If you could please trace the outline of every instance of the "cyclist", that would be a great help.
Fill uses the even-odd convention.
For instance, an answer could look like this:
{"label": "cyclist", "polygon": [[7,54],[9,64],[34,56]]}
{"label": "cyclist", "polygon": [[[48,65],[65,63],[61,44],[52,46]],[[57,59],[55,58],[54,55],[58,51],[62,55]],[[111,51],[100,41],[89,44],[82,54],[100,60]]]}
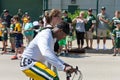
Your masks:
{"label": "cyclist", "polygon": [[73,67],[69,65],[57,57],[54,52],[54,43],[56,40],[60,40],[66,37],[67,34],[69,34],[69,24],[64,22],[60,22],[57,26],[52,29],[50,29],[48,28],[43,30],[36,35],[36,36],[30,43],[26,48],[23,53],[22,56],[20,64],[21,70],[29,77],[35,80],[59,80],[59,78],[55,72],[51,70],[45,65],[45,61],[49,62],[51,64],[57,68],[59,70],[66,71],[64,72],[70,71],[71,73],[75,70],[72,68]]}

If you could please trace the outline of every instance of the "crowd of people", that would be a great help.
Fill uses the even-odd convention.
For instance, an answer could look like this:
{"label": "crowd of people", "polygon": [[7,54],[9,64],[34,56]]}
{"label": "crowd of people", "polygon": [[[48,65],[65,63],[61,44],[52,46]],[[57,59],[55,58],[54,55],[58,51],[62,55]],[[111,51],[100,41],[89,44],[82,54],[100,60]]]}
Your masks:
{"label": "crowd of people", "polygon": [[[50,11],[45,11],[43,16],[38,19],[40,20],[32,21],[32,20],[28,12],[22,13],[21,9],[18,10],[18,13],[13,16],[10,15],[9,10],[5,9],[2,14],[0,18],[0,41],[2,41],[2,53],[0,54],[4,54],[8,53],[7,48],[8,44],[8,40],[9,38],[11,51],[12,52],[16,54],[10,58],[13,60],[20,58],[21,58],[21,62],[20,67],[21,65],[21,70],[28,76],[34,79],[46,79],[59,80],[56,70],[51,70],[43,63],[47,60],[47,64],[50,68],[51,64],[56,68],[60,70],[73,72],[75,70],[70,65],[64,62],[57,57],[54,53],[54,52],[62,54],[63,52],[66,56],[68,53],[68,51],[72,49],[72,44],[74,32],[75,32],[77,42],[78,49],[83,49],[84,43],[84,38],[86,41],[86,46],[85,48],[89,49],[93,49],[93,33],[96,29],[97,31],[97,45],[96,50],[99,50],[100,41],[101,35],[103,38],[103,50],[106,50],[106,43],[107,31],[110,24],[112,26],[111,31],[111,37],[114,50],[114,55],[112,56],[116,56],[117,53],[120,53],[120,11],[115,11],[115,15],[112,19],[112,22],[106,12],[106,8],[102,7],[100,12],[95,18],[90,7],[87,12],[88,13],[86,18],[83,16],[85,16],[85,12],[84,11],[80,11],[79,16],[77,16],[72,20],[68,14],[68,11],[64,10],[65,11],[56,10],[58,9],[53,9]],[[27,44],[25,47],[24,43],[24,38]]]}
{"label": "crowd of people", "polygon": [[[103,38],[103,50],[106,50],[106,43],[107,31],[110,24],[112,26],[110,32],[111,30],[111,36],[113,47],[114,49],[115,45],[115,42],[113,34],[113,30],[116,29],[116,22],[119,22],[116,20],[120,20],[120,13],[119,11],[115,11],[115,15],[112,19],[112,21],[109,17],[106,12],[106,8],[105,7],[101,7],[101,12],[95,17],[90,7],[87,12],[87,16],[85,19],[85,12],[83,11],[80,12],[79,16],[75,17],[73,20],[68,16],[68,11],[65,10],[61,11],[62,15],[61,17],[61,21],[55,22],[54,20],[52,21],[50,21],[51,19],[55,14],[52,13],[52,9],[51,12],[51,14],[49,11],[45,11],[43,16],[38,19],[40,20],[32,21],[32,20],[28,12],[23,13],[21,9],[18,9],[18,13],[16,15],[12,16],[10,15],[9,10],[5,9],[4,11],[3,9],[3,13],[0,18],[0,41],[2,41],[2,51],[4,51],[0,54],[4,54],[7,53],[7,49],[6,48],[8,44],[8,39],[9,39],[11,46],[11,52],[13,52],[16,54],[10,59],[18,59],[18,58],[17,54],[22,53],[24,49],[25,46],[23,42],[23,39],[25,39],[27,44],[26,47],[36,35],[38,32],[45,28],[53,28],[53,26],[55,27],[59,22],[64,21],[68,23],[69,23],[70,28],[70,32],[68,36],[62,40],[56,41],[54,49],[56,51],[59,53],[65,53],[66,56],[67,54],[69,52],[67,51],[72,49],[72,44],[74,32],[75,32],[78,48],[78,49],[82,49],[84,45],[84,38],[86,42],[86,46],[85,48],[89,49],[93,49],[93,33],[96,29],[97,43],[96,51],[97,50],[99,50],[101,35]],[[113,53],[116,54],[116,51]],[[118,52],[120,52],[119,49]],[[52,24],[50,23],[52,22]],[[54,9],[53,10],[54,12]],[[118,43],[119,45],[119,42]]]}

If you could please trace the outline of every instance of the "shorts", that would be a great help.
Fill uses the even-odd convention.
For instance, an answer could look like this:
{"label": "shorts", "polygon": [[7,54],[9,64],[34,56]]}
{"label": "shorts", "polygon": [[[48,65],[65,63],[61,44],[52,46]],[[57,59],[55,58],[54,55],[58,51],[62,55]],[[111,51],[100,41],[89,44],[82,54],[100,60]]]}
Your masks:
{"label": "shorts", "polygon": [[118,48],[120,48],[120,41],[119,43],[116,39],[115,41],[115,46],[113,47]]}
{"label": "shorts", "polygon": [[90,31],[86,31],[85,34],[85,38],[88,39],[93,39],[93,33]]}
{"label": "shorts", "polygon": [[60,47],[61,46],[67,45],[66,44],[66,39],[60,39],[62,40],[58,41]]}
{"label": "shorts", "polygon": [[47,66],[40,62],[37,62],[31,59],[26,58],[22,58],[20,64],[21,69],[23,72],[23,73],[27,74],[25,75],[35,80],[59,80],[59,79],[55,72],[49,69]]}
{"label": "shorts", "polygon": [[18,48],[23,46],[23,40],[15,40],[15,47]]}
{"label": "shorts", "polygon": [[15,43],[15,37],[10,37],[10,43],[13,44]]}
{"label": "shorts", "polygon": [[104,37],[108,36],[107,35],[107,30],[105,29],[97,29],[97,36],[100,37],[102,35]]}

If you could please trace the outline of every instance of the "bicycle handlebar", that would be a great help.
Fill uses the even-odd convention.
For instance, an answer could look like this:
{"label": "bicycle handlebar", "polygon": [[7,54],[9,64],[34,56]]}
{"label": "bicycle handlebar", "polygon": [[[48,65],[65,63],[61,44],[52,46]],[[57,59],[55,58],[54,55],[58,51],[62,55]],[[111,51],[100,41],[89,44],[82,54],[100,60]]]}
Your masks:
{"label": "bicycle handlebar", "polygon": [[[77,75],[79,75],[78,80],[82,80],[82,76],[83,77],[81,72],[78,68],[78,67],[77,65],[75,69],[74,67],[74,73],[73,71],[74,74],[72,80],[74,80],[75,75],[79,74]],[[67,71],[66,74],[66,80],[70,80],[70,77],[72,77],[71,74],[73,74],[69,71]]]}

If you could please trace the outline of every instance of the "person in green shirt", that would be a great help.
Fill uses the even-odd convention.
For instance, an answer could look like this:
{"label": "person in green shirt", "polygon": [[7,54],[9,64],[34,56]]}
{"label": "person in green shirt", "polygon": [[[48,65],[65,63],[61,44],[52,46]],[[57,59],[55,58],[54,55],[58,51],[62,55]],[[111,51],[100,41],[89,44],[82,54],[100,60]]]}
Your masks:
{"label": "person in green shirt", "polygon": [[[66,36],[66,38],[63,39],[58,42],[60,47],[60,51],[61,53],[65,53],[63,52],[63,47],[65,47],[65,52],[66,54],[65,55],[67,55],[68,51],[69,48],[72,48],[72,33],[71,30],[70,31],[69,35],[68,36]],[[64,22],[67,22],[69,24],[69,27],[71,27],[71,23],[72,23],[72,21],[70,17],[68,17],[68,11],[64,10],[62,13],[63,13],[62,19]],[[71,29],[71,28],[70,28]]]}
{"label": "person in green shirt", "polygon": [[116,24],[115,22],[116,26],[116,28],[114,29],[112,34],[114,38],[113,37],[114,43],[114,55],[112,56],[116,56],[117,53],[120,54],[120,20],[116,20]]}
{"label": "person in green shirt", "polygon": [[[120,20],[120,11],[115,11],[115,15],[112,19],[111,25],[112,23],[111,32],[112,33],[115,28],[116,28],[115,23],[116,20]],[[112,37],[112,36],[111,34],[112,44],[114,47],[114,41]],[[113,46],[112,50],[114,48]]]}
{"label": "person in green shirt", "polygon": [[11,52],[15,52],[15,35],[14,31],[15,25],[13,19],[14,18],[11,18],[10,31],[9,35],[10,33],[10,37],[9,41],[10,39],[11,48]]}
{"label": "person in green shirt", "polygon": [[[90,7],[88,10],[87,22],[85,26],[85,30],[86,30],[85,34],[86,42],[87,45],[86,48],[91,49],[93,48],[92,43],[93,45],[93,33],[96,22],[96,18],[95,17],[92,13],[92,9]],[[90,45],[89,43],[90,40]]]}

